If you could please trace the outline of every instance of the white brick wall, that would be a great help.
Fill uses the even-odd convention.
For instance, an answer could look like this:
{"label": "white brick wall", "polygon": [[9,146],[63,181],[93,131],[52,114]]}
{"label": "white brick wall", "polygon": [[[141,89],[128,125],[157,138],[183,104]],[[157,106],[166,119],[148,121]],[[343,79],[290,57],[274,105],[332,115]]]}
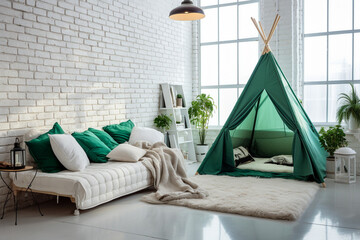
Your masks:
{"label": "white brick wall", "polygon": [[[192,93],[192,26],[190,22],[176,22],[168,18],[169,11],[178,5],[180,1],[148,0],[0,0],[0,161],[7,160],[15,138],[23,135],[29,128],[50,128],[56,120],[66,129],[85,129],[89,127],[99,127],[129,119],[142,126],[152,126],[153,119],[157,115],[160,89],[158,83],[169,82],[183,85],[189,100]],[[4,199],[5,188],[0,182],[0,207]]]}

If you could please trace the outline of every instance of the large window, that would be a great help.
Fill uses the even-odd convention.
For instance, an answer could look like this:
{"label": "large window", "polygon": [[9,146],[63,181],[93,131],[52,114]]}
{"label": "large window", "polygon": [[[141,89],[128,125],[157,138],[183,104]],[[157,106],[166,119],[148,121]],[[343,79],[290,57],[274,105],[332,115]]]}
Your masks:
{"label": "large window", "polygon": [[202,0],[201,5],[205,12],[206,17],[200,21],[200,66],[201,92],[212,95],[218,107],[216,112],[210,122],[210,125],[223,125],[228,117],[250,76],[258,60],[259,53],[258,42],[258,33],[249,17],[254,17],[258,20],[259,6],[258,0],[245,1],[241,0]]}
{"label": "large window", "polygon": [[312,121],[319,124],[333,123],[336,122],[336,112],[338,105],[337,101],[339,93],[350,90],[349,83],[354,83],[357,90],[360,90],[360,0],[304,0],[304,105],[307,112]]}

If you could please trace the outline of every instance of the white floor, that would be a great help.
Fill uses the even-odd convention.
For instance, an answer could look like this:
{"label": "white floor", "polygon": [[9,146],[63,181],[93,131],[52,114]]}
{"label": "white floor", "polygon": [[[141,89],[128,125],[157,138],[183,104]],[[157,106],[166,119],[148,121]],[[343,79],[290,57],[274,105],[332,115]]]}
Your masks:
{"label": "white floor", "polygon": [[[139,200],[142,195],[147,193],[146,191],[121,198],[93,209],[81,212],[80,216],[73,216],[74,205],[66,199],[62,199],[58,206],[54,200],[40,205],[45,215],[41,217],[34,206],[19,211],[18,226],[14,226],[14,216],[13,212],[6,213],[5,218],[0,221],[0,240],[25,239],[47,240],[68,239],[104,240],[111,239],[156,239],[197,240],[204,239],[208,240],[215,239],[254,239],[279,240],[284,239],[288,240],[305,239],[317,240],[330,239],[338,240],[347,239],[360,239],[360,182],[351,185],[335,183],[327,179],[327,188],[320,190],[315,199],[300,220],[293,222],[279,221],[206,211],[196,210],[182,207],[166,205],[150,205]],[[191,166],[189,172],[194,172],[197,166]]]}

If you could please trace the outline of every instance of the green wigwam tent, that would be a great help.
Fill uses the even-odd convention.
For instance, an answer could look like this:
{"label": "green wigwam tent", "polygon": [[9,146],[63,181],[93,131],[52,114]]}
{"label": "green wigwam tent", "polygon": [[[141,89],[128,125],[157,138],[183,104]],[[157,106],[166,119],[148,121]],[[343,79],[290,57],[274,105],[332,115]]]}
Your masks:
{"label": "green wigwam tent", "polygon": [[[265,43],[264,51],[243,91],[230,115],[199,168],[197,173],[202,174],[240,176],[279,177],[307,180],[323,183],[326,171],[326,152],[321,146],[318,137],[318,133],[303,108],[269,48],[268,43],[279,19],[277,15],[272,29],[267,40],[263,31],[258,28],[259,32]],[[272,157],[276,155],[286,154],[293,156],[294,168],[293,173],[285,173],[263,172],[236,168],[234,162],[233,147],[245,146],[254,157]]]}

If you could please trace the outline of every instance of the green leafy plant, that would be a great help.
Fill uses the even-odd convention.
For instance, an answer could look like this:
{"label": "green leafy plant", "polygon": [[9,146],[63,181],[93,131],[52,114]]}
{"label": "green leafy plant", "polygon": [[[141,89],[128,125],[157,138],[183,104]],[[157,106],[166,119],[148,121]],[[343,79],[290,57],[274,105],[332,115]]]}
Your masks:
{"label": "green leafy plant", "polygon": [[183,98],[181,94],[177,94],[177,98]]}
{"label": "green leafy plant", "polygon": [[199,130],[200,144],[204,146],[207,131],[210,118],[212,117],[216,106],[213,99],[210,95],[203,94],[199,94],[196,98],[191,104],[192,104],[188,111],[191,123]]}
{"label": "green leafy plant", "polygon": [[337,120],[339,124],[344,120],[348,121],[350,119],[351,115],[359,125],[360,121],[360,99],[356,92],[355,88],[353,84],[350,84],[351,88],[351,92],[349,94],[343,93],[342,92],[339,96],[338,101],[341,101],[340,105],[337,111]]}
{"label": "green leafy plant", "polygon": [[164,132],[170,129],[170,128],[172,121],[166,114],[162,114],[158,115],[154,120],[154,123],[156,127],[160,129]]}
{"label": "green leafy plant", "polygon": [[331,127],[330,126],[328,130],[325,130],[323,126],[319,132],[320,136],[319,137],[320,143],[325,150],[329,153],[330,157],[333,157],[335,152],[338,148],[347,146],[349,144],[348,143],[345,137],[345,134],[341,126],[342,125],[336,125],[335,127]]}

